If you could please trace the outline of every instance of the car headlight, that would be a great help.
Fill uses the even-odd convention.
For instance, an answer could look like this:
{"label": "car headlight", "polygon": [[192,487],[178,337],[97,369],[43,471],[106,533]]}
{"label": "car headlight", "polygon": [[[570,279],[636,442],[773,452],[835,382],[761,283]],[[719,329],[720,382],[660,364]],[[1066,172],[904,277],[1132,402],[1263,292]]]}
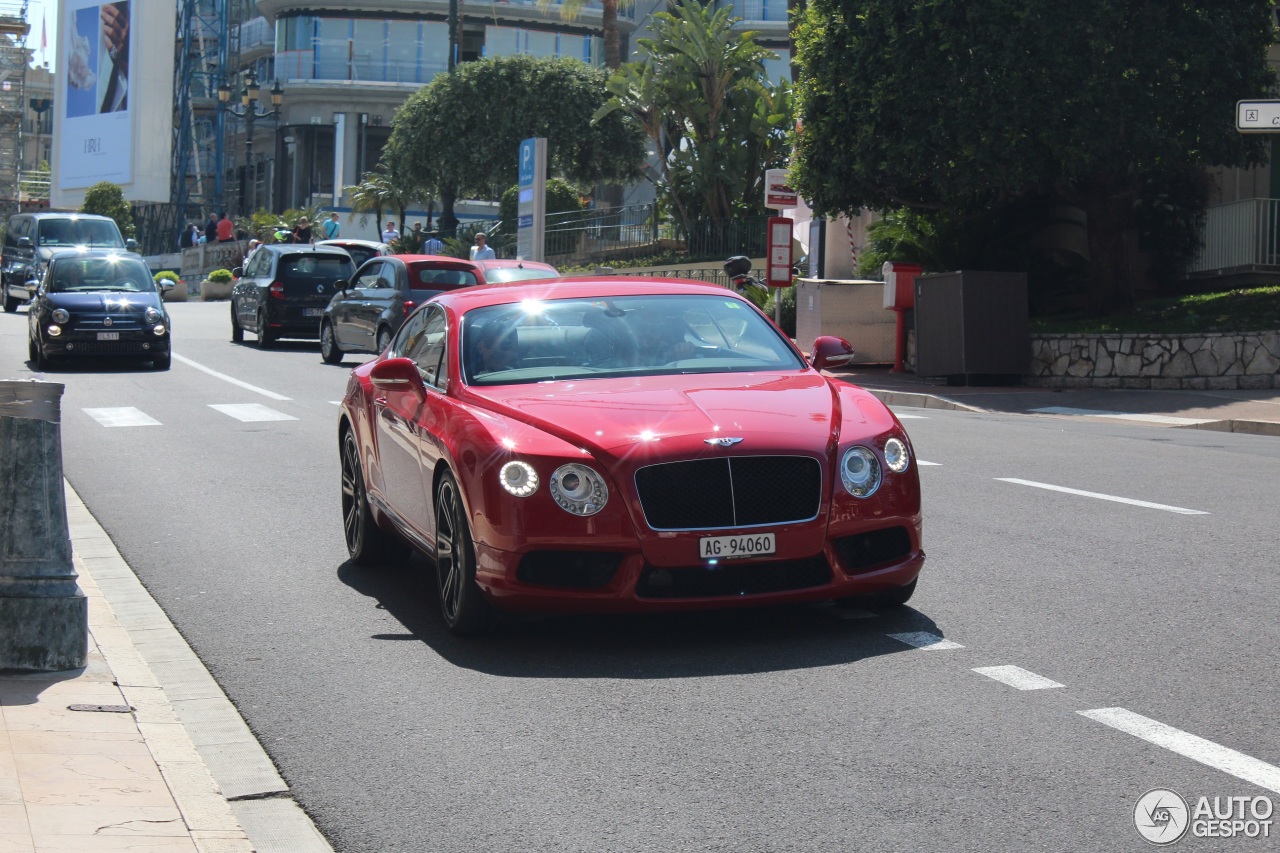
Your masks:
{"label": "car headlight", "polygon": [[864,498],[871,496],[879,487],[882,477],[879,461],[874,453],[866,447],[855,446],[848,449],[841,459],[840,470],[842,482],[847,491],[855,497]]}
{"label": "car headlight", "polygon": [[527,497],[533,494],[537,490],[540,483],[537,473],[531,465],[522,461],[512,461],[505,464],[499,472],[500,482],[505,490],[516,497]]}
{"label": "car headlight", "polygon": [[60,324],[64,324],[68,322],[70,318],[69,311],[59,308],[52,312],[51,317],[54,322]]}
{"label": "car headlight", "polygon": [[146,324],[147,323],[152,325],[160,323],[164,316],[155,307],[147,307],[144,314]]}
{"label": "car headlight", "polygon": [[50,337],[58,337],[62,332],[62,328],[58,325],[52,324],[47,327],[46,332]]}
{"label": "car headlight", "polygon": [[884,445],[884,451],[885,463],[892,472],[901,474],[906,471],[910,464],[910,454],[904,442],[896,438],[889,438]]}
{"label": "car headlight", "polygon": [[608,489],[603,477],[591,468],[583,464],[571,463],[558,467],[550,479],[550,490],[553,498],[560,507],[569,513],[580,516],[594,515],[603,509],[608,499]]}
{"label": "car headlight", "polygon": [[163,336],[167,331],[166,327],[162,324],[158,324],[152,329],[153,333],[157,336]]}

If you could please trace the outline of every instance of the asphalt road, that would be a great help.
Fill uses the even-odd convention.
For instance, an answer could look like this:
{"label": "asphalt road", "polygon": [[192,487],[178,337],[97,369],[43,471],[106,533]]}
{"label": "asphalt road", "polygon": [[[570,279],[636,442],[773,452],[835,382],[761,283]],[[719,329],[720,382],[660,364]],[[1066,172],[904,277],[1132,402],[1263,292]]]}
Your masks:
{"label": "asphalt road", "polygon": [[[348,368],[322,365],[316,344],[286,342],[270,352],[230,343],[226,303],[172,305],[177,344],[171,372],[132,363],[56,369],[46,378],[66,384],[62,429],[65,475],[240,710],[320,829],[338,851],[846,851],[1145,850],[1132,816],[1139,797],[1157,787],[1185,797],[1280,796],[1280,681],[1276,679],[1280,439],[1061,419],[901,409],[922,465],[928,564],[913,602],[894,612],[811,607],[673,617],[561,618],[523,623],[477,641],[447,636],[437,613],[428,561],[371,571],[347,564],[339,510],[336,421]],[[0,377],[27,378],[25,313],[0,316]],[[1276,840],[1186,838],[1178,850],[1273,850]],[[107,427],[102,419],[137,416],[94,409],[137,409],[157,424]],[[1025,690],[1027,674],[988,667],[1017,667],[1061,686]],[[922,632],[944,640],[922,649],[892,635]]]}

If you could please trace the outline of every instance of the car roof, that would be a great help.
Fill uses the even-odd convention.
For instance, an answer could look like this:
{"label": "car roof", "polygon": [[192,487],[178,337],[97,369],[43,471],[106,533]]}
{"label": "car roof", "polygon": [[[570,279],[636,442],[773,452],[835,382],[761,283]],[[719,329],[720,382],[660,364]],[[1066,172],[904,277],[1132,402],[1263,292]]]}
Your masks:
{"label": "car roof", "polygon": [[541,262],[511,259],[486,259],[472,262],[484,269],[510,268],[518,267],[547,270],[554,272],[559,272],[552,265]]}
{"label": "car roof", "polygon": [[257,249],[265,249],[277,253],[304,253],[311,252],[344,257],[349,259],[350,255],[339,246],[333,245],[324,246],[301,243],[297,244],[282,243],[280,244],[263,244]]}
{"label": "car roof", "polygon": [[114,248],[85,248],[69,247],[54,251],[50,256],[50,261],[61,259],[76,258],[87,259],[105,257],[126,257],[141,260],[145,260],[140,253]]}
{"label": "car roof", "polygon": [[318,241],[313,245],[318,246],[332,246],[341,247],[346,245],[359,246],[370,248],[390,248],[388,244],[380,241],[357,239],[336,238]]}
{"label": "car roof", "polygon": [[99,220],[107,220],[114,221],[110,217],[102,215],[69,211],[42,211],[20,214],[16,214],[23,216],[31,216],[37,219],[63,218]]}
{"label": "car roof", "polygon": [[443,293],[434,299],[460,313],[489,305],[506,304],[528,300],[548,301],[555,299],[584,298],[601,298],[640,295],[702,295],[721,296],[752,304],[732,290],[722,286],[699,281],[663,278],[606,276],[545,279],[473,286]]}

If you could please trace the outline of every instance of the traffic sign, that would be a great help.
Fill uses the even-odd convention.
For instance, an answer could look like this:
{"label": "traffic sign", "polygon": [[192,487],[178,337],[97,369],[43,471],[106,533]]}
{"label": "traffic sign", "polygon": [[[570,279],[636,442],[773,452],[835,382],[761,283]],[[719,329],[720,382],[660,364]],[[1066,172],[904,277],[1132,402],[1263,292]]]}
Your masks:
{"label": "traffic sign", "polygon": [[1256,100],[1237,102],[1236,123],[1236,129],[1243,133],[1275,133],[1280,132],[1280,100]]}
{"label": "traffic sign", "polygon": [[787,169],[771,169],[765,171],[765,194],[764,207],[779,210],[798,207],[798,194],[786,185]]}
{"label": "traffic sign", "polygon": [[777,288],[790,286],[793,277],[792,236],[793,221],[786,217],[770,217],[768,221],[768,252],[766,282],[767,286]]}

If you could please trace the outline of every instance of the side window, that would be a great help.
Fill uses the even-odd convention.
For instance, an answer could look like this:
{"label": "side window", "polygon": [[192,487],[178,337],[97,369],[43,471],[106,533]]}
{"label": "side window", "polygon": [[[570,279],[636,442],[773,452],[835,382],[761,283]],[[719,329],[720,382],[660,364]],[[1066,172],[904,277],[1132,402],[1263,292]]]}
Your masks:
{"label": "side window", "polygon": [[412,315],[409,319],[400,329],[389,350],[388,357],[404,357],[413,347],[421,336],[429,315],[424,310]]}
{"label": "side window", "polygon": [[380,264],[381,269],[377,284],[375,286],[379,288],[396,289],[396,271],[395,264],[385,262]]}
{"label": "side window", "polygon": [[384,265],[380,263],[372,263],[363,268],[357,277],[355,282],[355,286],[361,288],[374,288],[378,286],[378,280],[381,269]]}
{"label": "side window", "polygon": [[245,277],[255,278],[264,276],[268,274],[270,265],[271,253],[267,251],[258,251],[251,260],[249,267],[245,272]]}
{"label": "side window", "polygon": [[5,230],[3,245],[5,249],[16,248],[17,230],[20,226],[20,218],[15,216],[10,219]]}
{"label": "side window", "polygon": [[447,375],[443,370],[447,327],[444,311],[435,305],[420,313],[428,317],[422,335],[418,338],[413,347],[406,355],[416,362],[425,382],[430,385],[440,388],[444,386]]}

